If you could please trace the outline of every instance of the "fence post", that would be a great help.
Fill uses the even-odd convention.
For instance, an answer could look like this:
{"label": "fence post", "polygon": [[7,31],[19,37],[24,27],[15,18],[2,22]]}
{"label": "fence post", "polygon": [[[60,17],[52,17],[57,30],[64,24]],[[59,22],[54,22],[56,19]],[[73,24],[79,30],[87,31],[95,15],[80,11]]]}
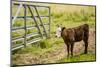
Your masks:
{"label": "fence post", "polygon": [[26,47],[27,38],[26,37],[27,33],[26,22],[26,5],[22,5],[24,6],[24,28],[25,32],[24,39],[24,46]]}
{"label": "fence post", "polygon": [[51,22],[50,10],[50,6],[49,9],[49,38],[50,36],[50,30],[51,32],[50,28]]}

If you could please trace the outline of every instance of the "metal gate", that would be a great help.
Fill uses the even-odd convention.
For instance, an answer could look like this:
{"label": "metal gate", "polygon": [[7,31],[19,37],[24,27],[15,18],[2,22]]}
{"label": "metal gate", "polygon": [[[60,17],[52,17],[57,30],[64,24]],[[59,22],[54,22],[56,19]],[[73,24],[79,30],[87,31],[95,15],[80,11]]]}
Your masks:
{"label": "metal gate", "polygon": [[44,38],[44,37],[46,38],[50,36],[50,7],[48,6],[35,5],[31,4],[19,3],[14,3],[13,1],[12,6],[12,15],[11,30],[11,41],[12,51],[20,48],[25,47],[30,44],[38,42]]}

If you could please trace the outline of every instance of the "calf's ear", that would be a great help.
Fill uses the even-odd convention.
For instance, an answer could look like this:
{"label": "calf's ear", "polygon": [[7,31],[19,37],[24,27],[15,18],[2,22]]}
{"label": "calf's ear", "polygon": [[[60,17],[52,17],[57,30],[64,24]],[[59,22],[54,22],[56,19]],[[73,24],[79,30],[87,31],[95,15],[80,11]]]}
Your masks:
{"label": "calf's ear", "polygon": [[66,27],[62,27],[61,31],[63,31],[65,28]]}

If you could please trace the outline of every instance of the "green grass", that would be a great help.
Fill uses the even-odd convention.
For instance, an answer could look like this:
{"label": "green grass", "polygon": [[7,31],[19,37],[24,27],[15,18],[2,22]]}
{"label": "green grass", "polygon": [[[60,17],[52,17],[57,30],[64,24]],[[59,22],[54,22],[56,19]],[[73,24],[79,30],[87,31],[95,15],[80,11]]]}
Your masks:
{"label": "green grass", "polygon": [[[46,56],[47,56],[53,52],[54,52],[59,48],[63,45],[62,44],[61,45],[62,41],[58,41],[61,39],[55,39],[55,41],[53,41],[52,37],[51,39],[45,40],[43,40],[37,43],[33,44],[30,45],[24,48],[14,51],[13,50],[12,59],[12,63],[15,64],[20,64],[25,61],[22,60],[17,58],[21,58],[22,56],[22,55],[26,54],[30,54],[30,57],[34,56],[32,57],[36,56],[38,59],[40,55],[45,57]],[[51,42],[48,42],[49,41]],[[42,59],[42,58],[41,57],[41,59]]]}
{"label": "green grass", "polygon": [[42,50],[43,52],[47,50],[53,50],[53,48],[55,48],[56,46],[56,48],[61,46],[63,44],[60,44],[64,42],[63,41],[60,37],[60,39],[54,38],[50,38],[52,39],[44,39],[37,43],[32,44],[28,46],[25,48],[23,48],[17,51],[18,54],[30,53],[34,53],[33,54],[37,52],[40,53],[41,53]]}
{"label": "green grass", "polygon": [[68,58],[66,57],[58,61],[57,62],[57,63],[64,62],[74,62],[87,61],[95,61],[96,60],[95,55],[90,53],[91,54],[84,54],[71,57]]}
{"label": "green grass", "polygon": [[58,24],[62,24],[62,26],[64,26],[68,28],[71,27],[69,28],[74,27],[79,26],[79,25],[87,23],[88,25],[89,23],[90,28],[94,28],[95,26],[95,7],[90,7],[92,6],[88,7],[90,6],[82,6],[68,5],[67,6],[63,5],[51,5],[51,24],[52,28],[51,26],[51,32],[55,32],[56,26]]}

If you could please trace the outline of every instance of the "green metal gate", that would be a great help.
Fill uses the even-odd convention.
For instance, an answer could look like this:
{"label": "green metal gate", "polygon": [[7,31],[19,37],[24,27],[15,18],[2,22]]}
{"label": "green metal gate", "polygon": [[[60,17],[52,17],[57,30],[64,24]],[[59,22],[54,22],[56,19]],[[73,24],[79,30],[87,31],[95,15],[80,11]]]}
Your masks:
{"label": "green metal gate", "polygon": [[21,2],[17,3],[14,3],[13,1],[12,6],[12,15],[11,30],[11,41],[12,51],[26,46],[30,44],[38,42],[44,38],[45,36],[45,38],[50,37],[50,7],[48,6],[35,5],[31,4],[19,3]]}

